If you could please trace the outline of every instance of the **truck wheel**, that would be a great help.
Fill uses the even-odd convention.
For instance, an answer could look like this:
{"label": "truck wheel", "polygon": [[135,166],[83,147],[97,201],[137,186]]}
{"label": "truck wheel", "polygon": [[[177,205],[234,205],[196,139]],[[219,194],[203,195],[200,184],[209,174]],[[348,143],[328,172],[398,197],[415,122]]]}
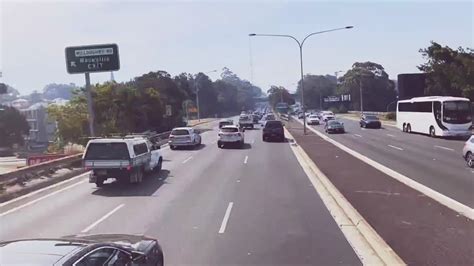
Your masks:
{"label": "truck wheel", "polygon": [[170,149],[173,150],[177,149],[176,148],[175,146],[171,145],[170,144]]}
{"label": "truck wheel", "polygon": [[143,170],[142,168],[138,168],[134,173],[133,176],[133,180],[132,178],[131,183],[138,184],[142,182],[143,178]]}
{"label": "truck wheel", "polygon": [[104,181],[106,181],[102,178],[97,178],[96,182],[95,183],[97,187],[103,187],[104,185]]}
{"label": "truck wheel", "polygon": [[160,158],[158,163],[154,170],[155,171],[159,173],[161,171],[162,167],[162,158]]}

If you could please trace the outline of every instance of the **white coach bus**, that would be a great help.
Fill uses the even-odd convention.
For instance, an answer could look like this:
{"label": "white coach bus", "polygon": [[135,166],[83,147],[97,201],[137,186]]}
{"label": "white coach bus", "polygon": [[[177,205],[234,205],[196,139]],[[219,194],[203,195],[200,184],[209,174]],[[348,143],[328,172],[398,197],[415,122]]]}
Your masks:
{"label": "white coach bus", "polygon": [[428,134],[433,137],[438,136],[462,136],[471,135],[470,129],[472,125],[471,114],[471,101],[467,98],[444,96],[428,96],[426,97],[418,97],[410,99],[398,101],[396,117],[397,121],[397,127],[403,131],[408,133],[413,132]]}

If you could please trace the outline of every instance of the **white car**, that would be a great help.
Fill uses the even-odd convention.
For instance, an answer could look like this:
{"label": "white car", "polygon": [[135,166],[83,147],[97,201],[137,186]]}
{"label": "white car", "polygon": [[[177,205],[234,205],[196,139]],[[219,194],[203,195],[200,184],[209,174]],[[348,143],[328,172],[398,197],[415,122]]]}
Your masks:
{"label": "white car", "polygon": [[148,139],[141,137],[127,137],[123,138],[106,138],[90,140],[87,145],[82,158],[84,168],[90,170],[89,182],[94,183],[99,187],[103,186],[105,181],[110,178],[120,180],[118,181],[129,183],[141,183],[143,179],[145,172],[157,171],[161,170],[163,159],[159,150],[161,148],[157,145],[153,145]]}
{"label": "white car", "polygon": [[200,132],[197,130],[191,127],[181,127],[177,128],[174,128],[171,132],[169,138],[169,143],[170,149],[174,150],[178,147],[196,147],[201,145],[201,139]]}
{"label": "white car", "polygon": [[307,124],[310,125],[319,125],[320,123],[320,121],[317,115],[315,114],[310,115],[307,119]]}
{"label": "white car", "polygon": [[322,119],[325,123],[326,122],[330,120],[335,120],[335,116],[331,114],[323,114]]}
{"label": "white car", "polygon": [[471,136],[465,143],[464,148],[463,146],[463,151],[462,155],[466,162],[469,167],[474,168],[474,136]]}
{"label": "white car", "polygon": [[239,127],[243,128],[247,127],[253,129],[254,127],[253,123],[253,119],[252,115],[246,115],[248,114],[243,115],[241,114],[239,118]]}
{"label": "white car", "polygon": [[218,140],[217,145],[219,148],[223,148],[226,145],[232,144],[237,145],[242,148],[244,144],[244,129],[240,130],[239,126],[233,125],[228,125],[221,128],[218,134]]}

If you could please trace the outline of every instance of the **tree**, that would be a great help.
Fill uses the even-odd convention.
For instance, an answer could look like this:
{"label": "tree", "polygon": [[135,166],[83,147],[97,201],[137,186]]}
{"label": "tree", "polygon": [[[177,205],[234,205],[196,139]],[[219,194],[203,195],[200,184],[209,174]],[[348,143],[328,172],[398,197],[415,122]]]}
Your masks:
{"label": "tree", "polygon": [[1,93],[0,94],[0,102],[3,101],[12,101],[18,98],[20,94],[17,90],[7,84],[4,84],[3,89],[2,88],[3,92],[5,91],[5,85],[6,87],[6,93]]}
{"label": "tree", "polygon": [[296,103],[293,97],[288,91],[287,89],[281,86],[276,86],[272,85],[270,89],[267,92],[270,105],[274,107],[277,103],[284,102],[288,104],[288,105],[292,105]]}
{"label": "tree", "polygon": [[239,77],[228,68],[224,67],[221,76],[221,80],[231,85],[237,89],[237,96],[236,98],[237,104],[240,110],[244,110],[253,109],[255,105],[255,98],[261,96],[262,92],[260,88],[255,86],[251,83],[249,81],[240,79]]}
{"label": "tree", "polygon": [[[336,84],[336,77],[329,75],[311,75],[309,74],[304,76],[303,80],[304,90],[305,106],[310,109],[314,108],[319,109],[323,109],[323,98],[327,96],[331,96],[335,94]],[[301,80],[298,84],[297,92],[298,98],[301,98]]]}
{"label": "tree", "polygon": [[396,94],[394,81],[390,80],[382,65],[371,62],[356,62],[348,72],[340,79],[341,83],[336,90],[336,94],[350,94],[352,102],[351,105],[353,110],[360,110],[360,91],[362,87],[363,101],[363,110],[368,111],[384,111],[389,103],[396,99]]}
{"label": "tree", "polygon": [[427,62],[419,66],[418,69],[428,74],[425,95],[444,95],[466,97],[473,101],[474,99],[474,50],[470,48],[465,48],[459,47],[456,51],[447,46],[442,47],[440,44],[432,41],[430,46],[424,49],[418,50],[427,61]]}
{"label": "tree", "polygon": [[47,110],[49,119],[57,122],[57,129],[56,134],[60,144],[65,143],[77,143],[86,144],[87,140],[86,138],[89,134],[87,104],[83,94],[77,94],[73,99],[65,105],[56,105],[52,104],[48,106]]}
{"label": "tree", "polygon": [[29,131],[29,126],[25,118],[19,111],[12,107],[2,106],[0,104],[0,147],[12,147],[13,144],[17,144],[22,145],[24,142],[24,135],[28,135]]}
{"label": "tree", "polygon": [[53,83],[46,85],[43,89],[43,96],[45,99],[52,100],[57,98],[61,98],[65,99],[70,100],[73,95],[73,91],[78,89],[76,85],[74,83],[66,84],[60,84]]}

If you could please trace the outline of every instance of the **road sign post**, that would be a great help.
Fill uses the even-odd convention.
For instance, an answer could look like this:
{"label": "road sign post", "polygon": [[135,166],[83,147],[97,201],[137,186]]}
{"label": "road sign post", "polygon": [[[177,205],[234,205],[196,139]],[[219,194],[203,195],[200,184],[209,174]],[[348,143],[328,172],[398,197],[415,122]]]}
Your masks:
{"label": "road sign post", "polygon": [[94,119],[95,119],[91,94],[90,73],[97,72],[108,72],[120,70],[120,65],[118,47],[116,44],[101,44],[99,45],[92,45],[82,46],[66,47],[65,51],[67,71],[70,74],[85,74],[86,88],[86,94],[88,106],[89,118],[89,124],[90,136],[95,136],[94,125]]}

